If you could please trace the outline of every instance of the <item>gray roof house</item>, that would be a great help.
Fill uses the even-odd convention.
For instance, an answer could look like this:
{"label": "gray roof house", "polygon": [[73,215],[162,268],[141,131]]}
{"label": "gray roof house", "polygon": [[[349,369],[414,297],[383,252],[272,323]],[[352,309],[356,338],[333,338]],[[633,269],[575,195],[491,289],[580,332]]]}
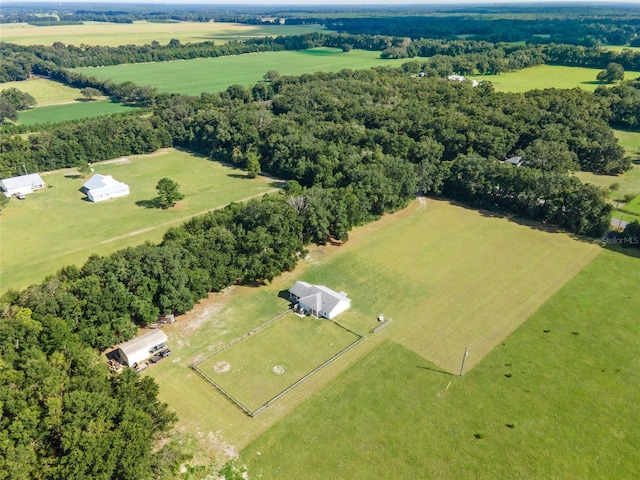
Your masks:
{"label": "gray roof house", "polygon": [[524,162],[521,156],[514,156],[504,160],[504,163],[508,163],[518,167],[522,165]]}
{"label": "gray roof house", "polygon": [[22,194],[24,195],[32,193],[36,190],[45,188],[46,184],[38,173],[34,173],[11,178],[7,178],[0,181],[0,184],[7,197],[16,194]]}
{"label": "gray roof house", "polygon": [[345,292],[337,292],[323,285],[314,285],[301,281],[297,281],[289,290],[289,298],[301,310],[318,318],[323,318],[332,319],[349,308],[351,301]]}
{"label": "gray roof house", "polygon": [[129,186],[122,182],[117,181],[110,175],[105,176],[98,174],[94,174],[88,181],[83,184],[83,188],[87,194],[88,199],[93,202],[98,202],[110,199],[129,195]]}

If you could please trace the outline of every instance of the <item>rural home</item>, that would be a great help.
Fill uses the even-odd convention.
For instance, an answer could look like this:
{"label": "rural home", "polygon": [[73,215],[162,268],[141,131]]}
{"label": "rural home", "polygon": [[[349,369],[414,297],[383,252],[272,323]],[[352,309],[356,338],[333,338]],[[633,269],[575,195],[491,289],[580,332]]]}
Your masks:
{"label": "rural home", "polygon": [[345,292],[337,292],[325,286],[319,285],[314,285],[301,281],[297,281],[289,290],[289,297],[291,301],[295,303],[297,307],[306,313],[314,316],[317,318],[321,317],[331,319],[349,308],[351,301]]}
{"label": "rural home", "polygon": [[47,186],[38,173],[34,174],[30,174],[4,179],[0,181],[1,187],[7,197],[16,194],[20,194],[24,195],[32,193],[36,190],[45,188]]}
{"label": "rural home", "polygon": [[132,367],[150,358],[159,350],[165,347],[165,342],[169,339],[161,329],[157,329],[146,333],[129,341],[124,343],[118,347],[118,354],[123,364]]}
{"label": "rural home", "polygon": [[522,157],[520,156],[515,156],[504,160],[505,163],[508,163],[518,167],[522,165],[524,163]]}
{"label": "rural home", "polygon": [[104,176],[99,174],[95,174],[82,186],[87,195],[88,199],[93,202],[98,202],[110,199],[129,195],[129,186],[122,182],[117,181],[110,175]]}

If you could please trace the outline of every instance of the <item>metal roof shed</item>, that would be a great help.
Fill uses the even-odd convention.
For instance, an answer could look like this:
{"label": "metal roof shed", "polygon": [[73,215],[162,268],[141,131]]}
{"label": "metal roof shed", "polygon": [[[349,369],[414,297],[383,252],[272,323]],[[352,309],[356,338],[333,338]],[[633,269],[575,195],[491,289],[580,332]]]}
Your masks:
{"label": "metal roof shed", "polygon": [[127,365],[131,366],[149,359],[154,353],[158,346],[167,342],[168,338],[162,330],[158,329],[148,332],[120,345],[118,349],[118,354],[123,362]]}

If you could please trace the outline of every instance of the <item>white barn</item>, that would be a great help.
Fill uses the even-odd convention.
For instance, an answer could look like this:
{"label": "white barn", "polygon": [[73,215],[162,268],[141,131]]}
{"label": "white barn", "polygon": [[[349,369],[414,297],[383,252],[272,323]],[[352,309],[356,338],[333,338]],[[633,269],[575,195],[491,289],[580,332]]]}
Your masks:
{"label": "white barn", "polygon": [[290,300],[295,303],[299,309],[318,318],[323,317],[323,318],[332,319],[349,308],[351,301],[345,292],[337,292],[323,285],[314,285],[301,281],[297,281],[289,290]]}
{"label": "white barn", "polygon": [[7,197],[16,194],[20,194],[24,195],[32,193],[36,190],[45,188],[46,184],[38,173],[34,174],[30,174],[4,179],[0,181],[0,184]]}
{"label": "white barn", "polygon": [[83,187],[89,200],[93,202],[97,202],[129,195],[129,186],[122,182],[117,181],[110,175],[105,176],[98,174],[94,174],[88,181],[84,183]]}
{"label": "white barn", "polygon": [[163,348],[168,339],[165,333],[160,329],[155,329],[124,343],[118,347],[118,354],[123,364],[132,367],[152,357],[155,353]]}

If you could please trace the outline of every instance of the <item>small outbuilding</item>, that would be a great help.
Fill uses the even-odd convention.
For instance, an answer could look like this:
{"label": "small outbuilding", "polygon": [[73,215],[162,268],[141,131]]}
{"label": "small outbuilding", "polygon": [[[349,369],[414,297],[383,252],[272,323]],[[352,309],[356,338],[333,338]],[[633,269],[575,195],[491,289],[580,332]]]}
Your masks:
{"label": "small outbuilding", "polygon": [[524,162],[522,156],[514,156],[504,160],[504,162],[518,167],[522,165]]}
{"label": "small outbuilding", "polygon": [[35,173],[0,180],[0,184],[4,193],[8,197],[19,194],[25,195],[32,193],[36,190],[43,189],[47,186],[39,174]]}
{"label": "small outbuilding", "polygon": [[323,318],[332,319],[349,308],[351,301],[345,292],[337,292],[323,285],[314,285],[301,281],[297,281],[289,290],[289,297],[292,302],[296,304],[297,309],[305,313],[310,314],[318,318]]}
{"label": "small outbuilding", "polygon": [[98,202],[114,198],[126,196],[130,193],[128,185],[122,182],[117,181],[110,175],[104,176],[99,174],[95,174],[83,185],[83,189],[86,193],[89,200],[93,202]]}
{"label": "small outbuilding", "polygon": [[118,355],[122,364],[133,367],[153,357],[156,353],[164,348],[168,338],[164,332],[160,329],[156,329],[139,336],[129,341],[122,344],[118,347]]}

